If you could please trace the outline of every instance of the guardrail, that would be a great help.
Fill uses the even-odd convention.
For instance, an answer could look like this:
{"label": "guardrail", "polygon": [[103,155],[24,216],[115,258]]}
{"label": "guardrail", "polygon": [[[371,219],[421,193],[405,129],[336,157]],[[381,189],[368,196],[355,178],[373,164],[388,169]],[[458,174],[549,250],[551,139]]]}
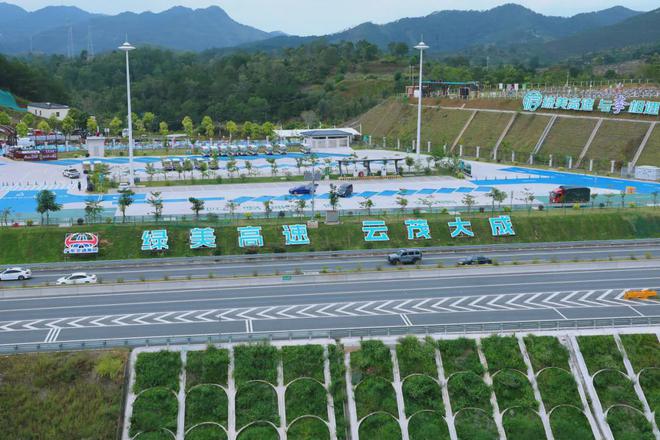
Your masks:
{"label": "guardrail", "polygon": [[204,336],[143,338],[96,340],[80,342],[21,344],[0,346],[0,353],[9,354],[37,352],[67,351],[120,348],[133,348],[147,346],[158,346],[229,343],[247,343],[263,341],[292,341],[320,339],[364,338],[402,336],[413,334],[422,335],[438,334],[467,335],[471,334],[564,331],[616,328],[645,327],[660,325],[660,317],[635,317],[633,318],[612,318],[568,320],[469,324],[454,324],[423,326],[367,328],[353,329],[306,331],[270,332],[243,334],[209,334]]}

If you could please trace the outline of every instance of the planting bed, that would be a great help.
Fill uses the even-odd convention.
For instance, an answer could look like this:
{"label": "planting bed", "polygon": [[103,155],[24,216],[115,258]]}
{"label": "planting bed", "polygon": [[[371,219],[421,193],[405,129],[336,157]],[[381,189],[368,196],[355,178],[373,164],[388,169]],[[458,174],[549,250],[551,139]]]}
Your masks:
{"label": "planting bed", "polygon": [[186,364],[186,385],[187,389],[185,415],[186,439],[205,439],[226,438],[225,430],[215,424],[221,425],[224,429],[228,429],[228,399],[226,391],[228,377],[229,357],[229,350],[222,350],[210,347],[203,351],[192,351],[188,353]]}

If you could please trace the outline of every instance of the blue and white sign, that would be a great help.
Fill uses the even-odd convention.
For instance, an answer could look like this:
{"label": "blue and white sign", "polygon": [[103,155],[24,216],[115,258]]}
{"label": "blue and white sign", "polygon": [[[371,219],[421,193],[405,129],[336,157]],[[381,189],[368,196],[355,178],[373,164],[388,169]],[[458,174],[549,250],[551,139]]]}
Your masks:
{"label": "blue and white sign", "polygon": [[489,223],[491,228],[492,236],[514,236],[515,234],[510,216],[505,216],[503,215],[498,217],[489,218]]}
{"label": "blue and white sign", "polygon": [[264,240],[261,232],[263,227],[257,226],[249,226],[247,227],[238,227],[237,230],[239,234],[238,241],[240,248],[251,247],[264,247]]}
{"label": "blue and white sign", "polygon": [[213,228],[194,228],[190,230],[190,249],[209,248],[216,248],[216,239],[215,232]]}
{"label": "blue and white sign", "polygon": [[429,225],[427,220],[423,219],[410,219],[405,221],[407,232],[408,240],[413,240],[421,238],[426,239],[432,239]]}
{"label": "blue and white sign", "polygon": [[283,234],[285,238],[285,246],[296,245],[310,245],[310,240],[308,234],[307,226],[303,224],[298,224],[294,225],[283,225]]}
{"label": "blue and white sign", "polygon": [[146,251],[161,251],[169,249],[168,240],[168,234],[166,230],[147,230],[142,232],[142,243],[141,250]]}
{"label": "blue and white sign", "polygon": [[388,228],[384,221],[363,221],[362,231],[366,234],[364,238],[365,242],[376,242],[389,241]]}
{"label": "blue and white sign", "polygon": [[534,112],[539,109],[558,110],[566,110],[586,112],[592,112],[595,108],[599,111],[605,113],[619,114],[623,112],[627,109],[627,113],[654,116],[660,116],[660,102],[640,100],[627,101],[626,96],[620,93],[613,99],[600,99],[596,107],[596,100],[592,98],[569,97],[549,95],[544,95],[538,91],[528,91],[523,98],[523,111]]}
{"label": "blue and white sign", "polygon": [[471,229],[471,221],[463,221],[460,217],[456,217],[454,222],[447,222],[451,233],[451,238],[456,238],[460,236],[474,237],[474,233]]}

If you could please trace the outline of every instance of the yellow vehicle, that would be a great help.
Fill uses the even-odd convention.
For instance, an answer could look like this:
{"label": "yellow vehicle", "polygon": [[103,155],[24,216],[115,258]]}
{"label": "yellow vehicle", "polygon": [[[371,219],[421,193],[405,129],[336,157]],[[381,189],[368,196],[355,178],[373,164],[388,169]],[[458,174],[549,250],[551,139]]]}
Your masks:
{"label": "yellow vehicle", "polygon": [[657,291],[648,289],[643,289],[639,290],[629,290],[624,293],[624,299],[630,300],[633,299],[649,299],[657,296]]}

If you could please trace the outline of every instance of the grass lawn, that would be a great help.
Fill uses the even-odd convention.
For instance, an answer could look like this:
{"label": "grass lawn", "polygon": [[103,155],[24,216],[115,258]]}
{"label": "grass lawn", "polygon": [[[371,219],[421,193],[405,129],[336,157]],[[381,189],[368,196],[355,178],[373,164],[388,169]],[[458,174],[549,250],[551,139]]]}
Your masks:
{"label": "grass lawn", "polygon": [[[285,247],[282,232],[282,219],[264,219],[241,221],[241,225],[250,224],[263,226],[264,247],[253,249],[240,248],[238,244],[236,226],[224,223],[203,221],[179,224],[138,224],[112,225],[102,224],[74,226],[68,228],[46,227],[0,228],[0,264],[14,264],[64,261],[63,243],[66,232],[98,232],[101,243],[99,255],[91,257],[77,257],[77,259],[131,259],[161,257],[219,255],[232,255],[252,253],[271,253],[409,247],[444,246],[477,244],[622,239],[660,237],[660,211],[642,208],[621,210],[570,211],[556,210],[530,213],[512,213],[512,220],[517,236],[492,238],[488,220],[490,212],[465,214],[461,218],[471,220],[475,238],[451,239],[447,223],[455,218],[447,214],[398,215],[361,217],[344,217],[339,225],[319,224],[318,229],[309,229],[310,245]],[[143,230],[167,228],[170,248],[167,253],[156,253],[140,251],[141,237]],[[218,249],[193,250],[189,248],[189,229],[200,226],[215,227]],[[367,219],[384,219],[389,228],[389,242],[365,242],[360,221]],[[432,240],[408,240],[404,220],[411,218],[428,218],[432,233]],[[285,224],[295,224],[297,220],[287,219]]]}
{"label": "grass lawn", "polygon": [[[511,127],[500,148],[512,150],[518,152],[523,152],[528,153],[532,151],[545,128],[550,118],[547,116],[519,114]],[[510,160],[510,152],[509,157]]]}
{"label": "grass lawn", "polygon": [[122,417],[121,410],[122,406],[125,365],[128,357],[128,351],[115,350],[15,355],[0,357],[0,415],[1,437],[6,439],[116,439]]}
{"label": "grass lawn", "polygon": [[660,166],[660,127],[656,125],[637,163],[638,166],[645,165]]}
{"label": "grass lawn", "polygon": [[553,163],[559,165],[565,165],[564,160],[564,156],[573,156],[573,165],[575,165],[583,148],[594,128],[596,124],[596,120],[586,119],[564,118],[558,118],[552,128],[540,152],[546,156],[553,153]]}

